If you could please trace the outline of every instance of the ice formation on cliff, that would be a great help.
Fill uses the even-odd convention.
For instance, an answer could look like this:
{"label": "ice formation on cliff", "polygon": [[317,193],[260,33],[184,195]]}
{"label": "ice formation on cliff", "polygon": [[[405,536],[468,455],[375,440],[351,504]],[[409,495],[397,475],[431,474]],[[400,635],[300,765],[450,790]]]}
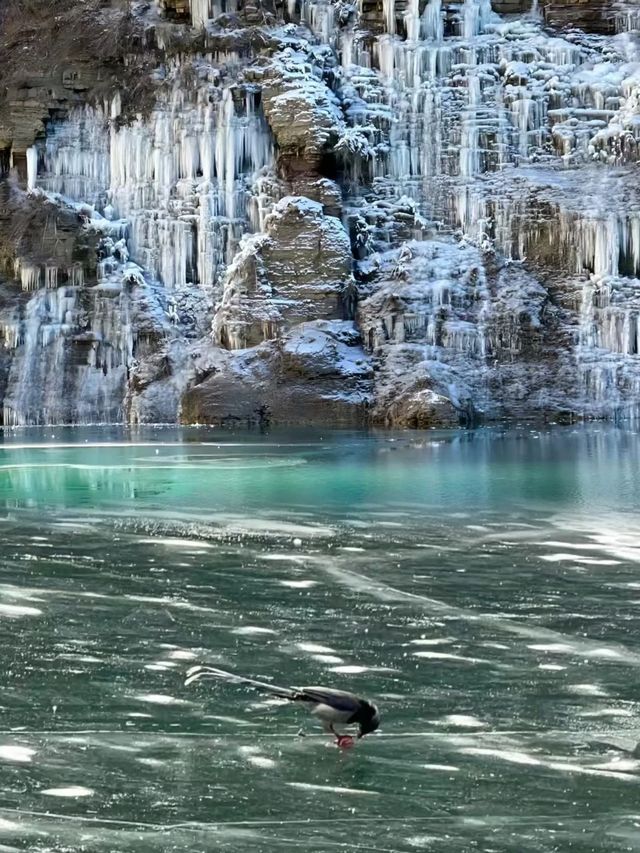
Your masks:
{"label": "ice formation on cliff", "polygon": [[[278,243],[269,233],[270,211],[283,197],[310,195],[309,221],[320,235],[337,213],[343,221],[335,240],[341,245],[349,231],[360,304],[356,313],[363,344],[377,368],[371,398],[377,419],[392,421],[393,401],[405,399],[417,411],[426,400],[429,417],[483,417],[549,415],[564,410],[589,416],[638,413],[640,405],[640,195],[634,185],[640,127],[640,62],[636,12],[618,10],[614,36],[548,32],[537,11],[500,17],[486,0],[458,3],[384,0],[381,19],[368,4],[306,0],[277,10],[285,18],[269,29],[270,47],[253,56],[220,46],[166,59],[159,71],[157,101],[150,114],[121,122],[119,101],[75,107],[27,151],[28,187],[86,205],[121,229],[103,262],[85,330],[110,348],[106,358],[94,346],[83,382],[96,385],[83,407],[70,405],[71,419],[122,418],[134,371],[136,329],[131,323],[126,293],[112,302],[100,295],[131,270],[136,290],[147,289],[162,320],[164,343],[180,338],[181,356],[173,355],[173,370],[188,363],[189,333],[177,303],[195,305],[187,325],[194,329],[215,303],[212,344],[236,349],[256,345],[314,319],[312,302],[301,309],[267,279],[253,292],[244,279],[248,261]],[[56,364],[57,377],[69,370],[69,357],[62,343],[81,298],[80,272],[38,266],[25,259],[15,269],[23,290],[32,294],[22,321],[2,319],[6,346],[15,351],[5,408],[7,422],[54,419],[50,403],[34,401],[25,391],[27,374],[46,384],[45,365]],[[238,10],[204,0],[191,0],[192,27],[220,34],[219,18]],[[190,382],[188,370],[172,392],[178,417],[180,390]],[[350,288],[351,272],[341,268],[335,290]],[[318,303],[315,319],[332,315]],[[334,193],[326,169],[342,188]]]}

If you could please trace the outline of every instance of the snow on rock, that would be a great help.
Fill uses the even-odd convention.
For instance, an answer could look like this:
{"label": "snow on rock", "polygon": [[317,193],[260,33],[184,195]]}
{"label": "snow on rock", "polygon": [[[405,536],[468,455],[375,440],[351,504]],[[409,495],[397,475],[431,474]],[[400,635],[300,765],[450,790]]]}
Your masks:
{"label": "snow on rock", "polygon": [[235,351],[217,350],[214,355],[203,354],[197,379],[183,396],[182,419],[188,422],[222,424],[259,425],[276,419],[279,423],[301,424],[320,423],[332,425],[365,425],[366,411],[371,401],[373,369],[371,361],[361,347],[359,333],[352,321],[318,321],[299,325],[272,341],[266,341],[254,347]]}
{"label": "snow on rock", "polygon": [[241,349],[275,337],[278,333],[299,323],[322,318],[330,319],[342,317],[352,280],[352,259],[349,238],[339,219],[325,215],[320,203],[304,197],[285,197],[279,201],[265,223],[266,233],[249,237],[245,239],[224,280],[222,300],[214,318],[213,329],[215,342],[230,349]]}
{"label": "snow on rock", "polygon": [[262,85],[265,115],[282,154],[295,158],[302,157],[307,167],[314,164],[330,144],[336,142],[338,137],[345,129],[345,123],[338,98],[325,82],[317,57],[311,53],[287,47],[272,58],[262,77]]}
{"label": "snow on rock", "polygon": [[266,222],[266,229],[272,240],[265,248],[266,262],[269,267],[269,275],[275,289],[286,294],[287,286],[295,290],[319,288],[322,292],[325,288],[339,286],[351,276],[352,260],[349,238],[341,221],[335,217],[324,215],[322,207],[319,203],[303,197],[284,197],[275,207],[273,212]]}
{"label": "snow on rock", "polygon": [[558,319],[549,316],[543,329],[542,318],[550,294],[521,267],[501,264],[472,244],[436,239],[405,242],[399,250],[391,250],[381,255],[369,296],[358,305],[358,321],[366,348],[374,355],[378,367],[372,418],[387,425],[423,427],[433,425],[465,424],[501,417],[518,417],[525,410],[553,411],[559,395],[557,387],[569,364],[562,357],[563,338]]}
{"label": "snow on rock", "polygon": [[297,325],[284,339],[281,346],[283,368],[284,372],[295,372],[309,380],[324,377],[341,377],[346,380],[359,379],[371,379],[373,374],[371,363],[360,345],[360,337],[352,321],[318,321]]}

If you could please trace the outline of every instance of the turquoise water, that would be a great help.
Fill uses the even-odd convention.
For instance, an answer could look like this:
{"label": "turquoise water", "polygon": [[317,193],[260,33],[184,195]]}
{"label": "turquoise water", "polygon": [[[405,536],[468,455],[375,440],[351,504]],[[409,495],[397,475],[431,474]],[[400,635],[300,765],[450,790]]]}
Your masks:
{"label": "turquoise water", "polygon": [[[395,434],[301,432],[240,434],[203,430],[25,430],[5,433],[0,449],[0,659],[4,676],[0,696],[0,851],[283,851],[288,849],[394,851],[623,851],[640,849],[640,762],[632,753],[640,737],[639,674],[640,662],[640,443],[633,431],[597,428]],[[341,754],[302,712],[235,685],[204,682],[184,687],[188,667],[204,662],[282,684],[327,684],[360,692],[378,701],[384,714],[381,731]]]}

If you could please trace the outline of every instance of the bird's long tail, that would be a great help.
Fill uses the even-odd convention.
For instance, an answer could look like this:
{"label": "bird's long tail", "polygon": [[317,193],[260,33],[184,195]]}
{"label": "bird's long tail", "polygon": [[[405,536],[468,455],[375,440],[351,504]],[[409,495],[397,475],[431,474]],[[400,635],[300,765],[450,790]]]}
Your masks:
{"label": "bird's long tail", "polygon": [[194,666],[188,670],[185,682],[185,687],[202,678],[215,678],[230,681],[235,683],[247,685],[271,694],[277,696],[294,701],[299,697],[299,691],[291,688],[282,687],[277,685],[252,679],[229,672],[218,668],[206,666]]}

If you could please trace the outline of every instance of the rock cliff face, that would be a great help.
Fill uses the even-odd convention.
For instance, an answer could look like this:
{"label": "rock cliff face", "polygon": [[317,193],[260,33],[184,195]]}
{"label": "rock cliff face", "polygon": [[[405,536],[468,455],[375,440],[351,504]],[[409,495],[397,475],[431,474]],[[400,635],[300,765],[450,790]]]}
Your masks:
{"label": "rock cliff face", "polygon": [[606,0],[527,2],[523,0],[289,0],[5,0],[0,15],[0,388],[5,424],[116,422],[305,423],[423,427],[516,419],[636,418],[640,413],[640,197],[637,167],[640,133],[640,7]]}

